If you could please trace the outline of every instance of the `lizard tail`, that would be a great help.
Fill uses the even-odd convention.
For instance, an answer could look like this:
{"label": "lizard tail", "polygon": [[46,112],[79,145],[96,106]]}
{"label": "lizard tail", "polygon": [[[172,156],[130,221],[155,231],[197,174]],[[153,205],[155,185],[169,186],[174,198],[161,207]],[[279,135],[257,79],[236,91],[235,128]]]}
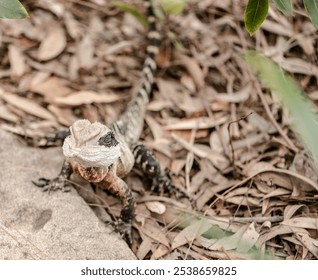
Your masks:
{"label": "lizard tail", "polygon": [[157,28],[156,19],[154,12],[154,8],[152,0],[146,1],[147,9],[148,31],[147,35],[149,42],[147,48],[147,57],[144,63],[143,69],[143,73],[142,82],[136,97],[143,98],[146,106],[148,104],[153,85],[154,77],[157,67],[156,63],[155,58],[159,51],[159,46],[161,42],[161,35]]}
{"label": "lizard tail", "polygon": [[149,101],[152,90],[154,79],[154,75],[157,69],[157,65],[155,58],[159,50],[159,46],[161,42],[161,36],[157,29],[156,18],[154,12],[154,8],[152,0],[148,0],[144,3],[147,5],[148,35],[147,57],[144,62],[142,73],[141,81],[137,91],[128,106],[126,111],[117,122],[114,123],[112,128],[118,131],[124,138],[127,144],[131,147],[139,140],[143,127],[144,119],[147,105]]}

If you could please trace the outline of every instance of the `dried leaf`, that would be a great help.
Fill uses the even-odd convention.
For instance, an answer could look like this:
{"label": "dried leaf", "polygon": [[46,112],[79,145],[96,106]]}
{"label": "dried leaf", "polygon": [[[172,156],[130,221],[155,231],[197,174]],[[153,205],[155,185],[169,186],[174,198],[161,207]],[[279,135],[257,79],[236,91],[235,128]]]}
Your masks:
{"label": "dried leaf", "polygon": [[19,121],[19,118],[14,114],[5,106],[0,105],[0,118],[1,118],[7,121],[15,123]]}
{"label": "dried leaf", "polygon": [[313,229],[317,230],[318,228],[318,218],[302,217],[296,217],[288,220],[284,220],[281,224],[286,225],[292,227],[297,227],[302,228]]}
{"label": "dried leaf", "polygon": [[144,259],[148,253],[152,248],[153,243],[152,239],[145,236],[144,235],[143,240],[140,245],[136,254],[137,258],[140,260]]}
{"label": "dried leaf", "polygon": [[64,13],[64,17],[66,28],[67,30],[69,35],[74,39],[78,39],[80,36],[82,32],[81,28],[78,21],[76,21],[74,17],[71,13],[67,12]]}
{"label": "dried leaf", "polygon": [[1,98],[7,102],[29,114],[36,116],[43,119],[51,120],[55,120],[54,116],[47,110],[45,109],[41,106],[27,99],[8,93],[2,93],[4,94],[0,94],[0,98]]}
{"label": "dried leaf", "polygon": [[307,206],[303,204],[299,204],[301,205],[287,205],[284,211],[284,220],[288,220],[292,218],[292,217],[299,209],[303,208],[307,208]]}
{"label": "dried leaf", "polygon": [[174,239],[172,243],[172,249],[174,249],[190,242],[191,242],[208,230],[211,226],[211,225],[207,223],[203,220],[200,220],[187,227],[180,232]]}
{"label": "dried leaf", "polygon": [[82,38],[81,42],[77,45],[77,55],[79,63],[79,67],[83,69],[90,70],[88,69],[92,68],[95,63],[96,59],[94,59],[95,48],[93,42],[92,35],[88,33],[87,35]]}
{"label": "dried leaf", "polygon": [[209,118],[205,117],[198,118],[187,120],[183,120],[177,123],[171,124],[164,127],[164,128],[168,130],[172,130],[201,129],[211,128],[224,123],[228,120],[227,116],[223,117],[222,117],[215,121]]}
{"label": "dried leaf", "polygon": [[9,55],[10,67],[11,77],[15,78],[20,77],[25,73],[26,69],[25,58],[20,48],[12,44],[9,47]]}
{"label": "dried leaf", "polygon": [[48,32],[47,36],[41,43],[38,50],[38,54],[37,57],[39,60],[46,61],[56,57],[57,56],[62,53],[66,46],[66,36],[64,30],[60,25],[56,24],[54,24],[48,28]]}
{"label": "dried leaf", "polygon": [[242,252],[244,253],[249,252],[256,243],[259,237],[259,233],[256,231],[255,226],[255,222],[251,223],[243,234],[238,244],[237,249],[238,252]]}
{"label": "dried leaf", "polygon": [[29,89],[32,91],[42,95],[45,97],[45,101],[50,102],[54,100],[55,98],[68,95],[72,91],[70,87],[68,87],[68,83],[66,80],[56,77],[48,77],[46,73],[42,72],[36,74],[31,81]]}
{"label": "dried leaf", "polygon": [[312,238],[307,234],[299,234],[299,238],[302,244],[314,255],[317,260],[318,258],[318,240]]}
{"label": "dried leaf", "polygon": [[175,52],[175,54],[174,54],[177,60],[186,67],[193,80],[196,85],[197,89],[198,90],[202,89],[205,83],[204,78],[204,74],[196,60],[192,58],[182,54],[181,52]]}
{"label": "dried leaf", "polygon": [[167,247],[161,244],[160,244],[157,249],[157,250],[154,251],[151,257],[151,260],[156,260],[163,257],[165,255],[170,252],[170,249]]}
{"label": "dried leaf", "polygon": [[170,247],[169,241],[166,235],[163,231],[163,229],[158,226],[155,226],[149,223],[149,221],[147,221],[144,226],[140,228],[141,232],[156,241],[168,247]]}
{"label": "dried leaf", "polygon": [[249,83],[239,91],[235,93],[232,94],[228,93],[224,94],[220,93],[217,95],[216,94],[216,99],[220,101],[226,102],[237,103],[241,103],[247,100],[249,97],[252,91],[252,84]]}
{"label": "dried leaf", "polygon": [[162,214],[166,211],[166,207],[163,203],[156,201],[153,201],[149,202],[145,202],[145,204],[148,209],[149,210],[154,213],[158,214]]}
{"label": "dried leaf", "polygon": [[104,94],[100,94],[96,92],[90,91],[80,91],[69,95],[65,97],[58,97],[53,100],[54,103],[58,105],[73,106],[77,106],[85,104],[100,103],[112,103],[117,101],[122,100],[123,96],[121,96],[114,94],[110,93]]}

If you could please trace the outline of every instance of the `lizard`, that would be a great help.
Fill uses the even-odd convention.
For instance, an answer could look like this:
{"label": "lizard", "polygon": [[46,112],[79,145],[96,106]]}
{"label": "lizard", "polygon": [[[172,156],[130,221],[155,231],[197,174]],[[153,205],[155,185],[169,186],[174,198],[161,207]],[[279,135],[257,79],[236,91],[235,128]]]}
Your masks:
{"label": "lizard", "polygon": [[149,42],[146,50],[147,54],[146,58],[144,62],[140,84],[135,94],[129,103],[125,111],[118,120],[108,127],[104,124],[99,122],[92,123],[86,119],[77,120],[73,123],[68,132],[57,136],[64,139],[63,147],[64,161],[63,165],[59,174],[56,178],[50,179],[40,178],[38,182],[32,182],[36,185],[44,188],[44,190],[55,190],[60,189],[65,190],[66,183],[73,172],[87,181],[103,189],[108,190],[120,198],[123,204],[119,220],[116,226],[117,230],[122,234],[128,245],[132,244],[131,230],[134,213],[134,198],[131,190],[123,179],[132,169],[134,165],[140,168],[143,173],[153,180],[153,186],[171,191],[172,185],[169,176],[162,171],[159,162],[145,146],[139,143],[139,139],[142,133],[147,104],[148,104],[152,91],[157,64],[155,58],[159,51],[159,47],[161,39],[161,35],[158,31],[152,0],[148,0],[144,2],[147,7],[148,32],[147,36]]}

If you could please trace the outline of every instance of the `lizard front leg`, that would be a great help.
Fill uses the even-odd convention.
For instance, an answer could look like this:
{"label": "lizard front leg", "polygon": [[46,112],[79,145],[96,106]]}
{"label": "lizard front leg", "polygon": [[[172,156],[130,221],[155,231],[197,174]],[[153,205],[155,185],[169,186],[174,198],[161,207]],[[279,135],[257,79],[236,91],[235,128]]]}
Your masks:
{"label": "lizard front leg", "polygon": [[134,213],[134,200],[132,192],[126,183],[122,179],[118,177],[114,174],[109,174],[107,180],[107,181],[97,183],[96,185],[104,189],[108,190],[118,197],[119,197],[122,202],[123,206],[121,212],[119,221],[116,225],[116,230],[120,232],[129,246],[132,244],[131,230]]}
{"label": "lizard front leg", "polygon": [[39,178],[37,182],[33,181],[31,182],[35,185],[39,187],[43,188],[43,191],[49,191],[47,192],[58,190],[58,189],[64,191],[62,192],[66,192],[70,190],[66,184],[72,173],[72,169],[69,163],[65,161],[64,161],[60,172],[56,178],[51,179],[43,178],[44,177]]}

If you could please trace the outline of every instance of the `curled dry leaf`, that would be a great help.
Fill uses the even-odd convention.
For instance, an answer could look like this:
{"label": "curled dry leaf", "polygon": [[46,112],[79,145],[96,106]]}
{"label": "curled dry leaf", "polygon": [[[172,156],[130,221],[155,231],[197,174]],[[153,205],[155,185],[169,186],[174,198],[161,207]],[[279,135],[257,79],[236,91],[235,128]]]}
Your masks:
{"label": "curled dry leaf", "polygon": [[292,217],[296,212],[302,208],[307,208],[307,206],[303,204],[299,204],[301,205],[287,205],[285,209],[284,210],[284,220],[288,220],[292,218]]}
{"label": "curled dry leaf", "polygon": [[54,58],[60,54],[62,53],[66,46],[66,36],[63,28],[58,24],[54,24],[48,28],[48,32],[47,36],[41,43],[38,50],[37,58],[42,61],[46,61]]}

